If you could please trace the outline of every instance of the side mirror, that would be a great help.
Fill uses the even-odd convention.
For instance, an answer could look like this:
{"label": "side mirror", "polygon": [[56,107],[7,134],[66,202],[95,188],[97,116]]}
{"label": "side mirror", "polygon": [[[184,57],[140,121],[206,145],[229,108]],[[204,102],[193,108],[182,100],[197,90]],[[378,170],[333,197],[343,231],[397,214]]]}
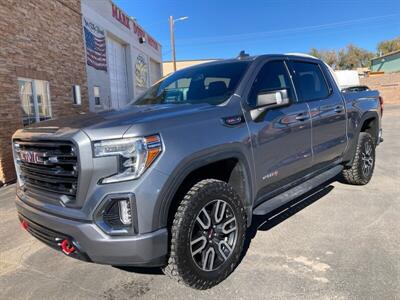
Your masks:
{"label": "side mirror", "polygon": [[251,116],[254,121],[267,109],[279,107],[288,105],[290,102],[288,95],[288,89],[277,89],[279,90],[274,90],[262,91],[257,95],[257,99],[256,108],[251,111]]}
{"label": "side mirror", "polygon": [[257,96],[257,107],[274,107],[281,106],[289,104],[288,91],[287,89],[278,89],[280,90],[265,91],[261,91]]}

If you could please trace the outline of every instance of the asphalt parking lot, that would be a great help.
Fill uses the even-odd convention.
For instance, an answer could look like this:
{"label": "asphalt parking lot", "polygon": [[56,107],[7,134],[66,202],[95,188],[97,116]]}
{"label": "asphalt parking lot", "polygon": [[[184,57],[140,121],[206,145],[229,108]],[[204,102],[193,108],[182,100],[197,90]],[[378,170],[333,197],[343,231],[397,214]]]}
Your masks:
{"label": "asphalt parking lot", "polygon": [[128,299],[138,297],[145,299],[197,299],[202,298],[245,299],[400,299],[400,164],[397,156],[400,149],[400,106],[390,106],[384,110],[384,143],[378,147],[375,174],[369,185],[358,187],[332,182],[308,197],[302,197],[281,210],[280,214],[275,216],[269,215],[255,219],[250,231],[247,252],[240,265],[228,279],[216,287],[206,291],[195,291],[178,284],[166,277],[157,269],[144,270],[129,268],[123,270],[112,267],[85,263],[70,258],[45,246],[20,228],[13,203],[15,185],[0,188],[0,299]]}

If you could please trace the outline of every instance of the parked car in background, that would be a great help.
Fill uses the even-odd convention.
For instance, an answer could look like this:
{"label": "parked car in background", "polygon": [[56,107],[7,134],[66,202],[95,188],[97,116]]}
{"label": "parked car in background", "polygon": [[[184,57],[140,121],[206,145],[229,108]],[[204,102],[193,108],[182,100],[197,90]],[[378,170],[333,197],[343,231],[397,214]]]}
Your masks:
{"label": "parked car in background", "polygon": [[304,55],[265,55],[253,57],[243,55],[238,58],[195,66],[177,72],[161,80],[123,110],[64,118],[39,123],[17,131],[12,138],[18,179],[16,203],[22,226],[38,239],[72,257],[101,264],[161,267],[173,278],[195,289],[207,289],[224,280],[237,266],[246,236],[246,229],[251,224],[253,215],[264,215],[340,174],[348,184],[366,185],[373,175],[376,147],[382,141],[381,108],[378,92],[369,90],[342,92],[335,81],[333,71],[320,60]]}

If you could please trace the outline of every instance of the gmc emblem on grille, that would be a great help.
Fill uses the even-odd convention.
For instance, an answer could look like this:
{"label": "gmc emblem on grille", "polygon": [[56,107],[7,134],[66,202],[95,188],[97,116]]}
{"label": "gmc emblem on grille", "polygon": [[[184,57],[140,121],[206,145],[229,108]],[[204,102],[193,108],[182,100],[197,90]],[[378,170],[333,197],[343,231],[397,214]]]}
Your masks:
{"label": "gmc emblem on grille", "polygon": [[23,151],[23,150],[19,152],[20,154],[20,159],[25,162],[29,163],[38,164],[44,164],[44,159],[43,159],[45,155],[44,153],[32,151]]}

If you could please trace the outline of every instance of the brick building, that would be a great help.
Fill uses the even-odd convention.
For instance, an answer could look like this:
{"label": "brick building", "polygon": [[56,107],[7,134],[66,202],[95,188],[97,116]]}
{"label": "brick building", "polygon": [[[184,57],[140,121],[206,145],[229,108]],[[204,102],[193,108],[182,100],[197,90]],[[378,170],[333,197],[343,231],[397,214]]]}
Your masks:
{"label": "brick building", "polygon": [[[51,118],[80,113],[88,110],[87,81],[86,77],[84,43],[82,27],[81,5],[80,0],[37,0],[33,1],[17,0],[0,0],[0,136],[0,183],[12,181],[15,177],[11,148],[11,136],[15,130],[31,123]],[[82,100],[82,105],[75,105],[73,101],[73,85],[80,85]]]}
{"label": "brick building", "polygon": [[363,85],[367,85],[370,89],[378,89],[383,98],[386,104],[400,104],[400,71],[395,73],[371,74],[367,77],[361,78],[360,83]]}

